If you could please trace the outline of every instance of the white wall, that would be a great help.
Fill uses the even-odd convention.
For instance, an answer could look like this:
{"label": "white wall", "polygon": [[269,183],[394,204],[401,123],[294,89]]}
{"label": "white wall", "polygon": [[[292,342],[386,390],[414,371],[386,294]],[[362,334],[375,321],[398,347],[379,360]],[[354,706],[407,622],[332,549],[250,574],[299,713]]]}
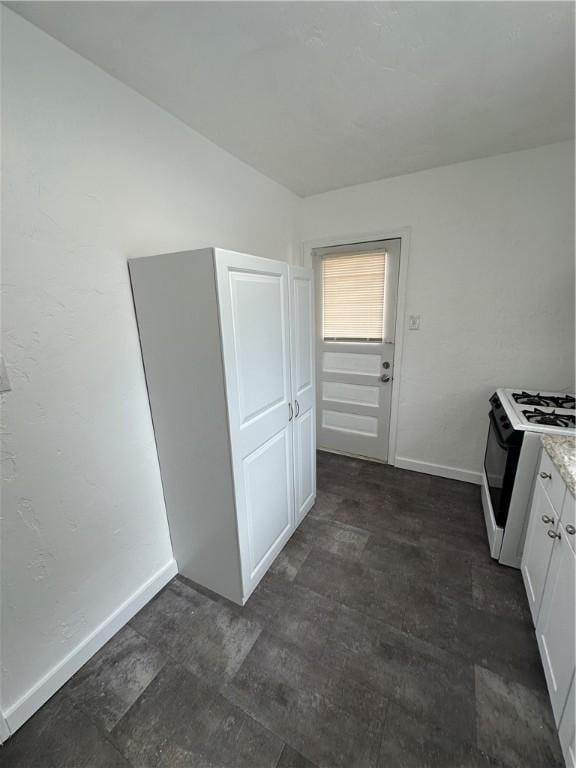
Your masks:
{"label": "white wall", "polygon": [[302,205],[301,233],[304,240],[317,240],[358,233],[392,232],[401,227],[411,227],[411,247],[407,288],[407,313],[423,315],[421,331],[406,331],[401,379],[397,455],[417,469],[419,462],[464,470],[455,475],[470,480],[481,468],[487,423],[488,397],[497,386],[511,386],[574,391],[574,148],[570,142],[450,166],[358,186],[306,198]]}
{"label": "white wall", "polygon": [[172,556],[126,265],[127,257],[213,245],[289,260],[293,249],[297,198],[207,141],[134,92],[15,15],[3,9],[4,102],[3,107],[4,214],[3,225],[3,344],[13,391],[4,396],[3,408],[2,651],[2,707],[14,727],[50,692],[50,680],[26,701],[29,691],[64,660],[65,666],[52,681],[74,668],[65,659],[125,601],[171,562]]}

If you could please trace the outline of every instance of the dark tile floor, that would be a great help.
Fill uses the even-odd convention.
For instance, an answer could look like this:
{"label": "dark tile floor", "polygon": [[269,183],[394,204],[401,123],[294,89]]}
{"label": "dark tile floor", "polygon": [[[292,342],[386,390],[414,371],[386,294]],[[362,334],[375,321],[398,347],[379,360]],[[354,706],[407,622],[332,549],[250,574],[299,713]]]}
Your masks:
{"label": "dark tile floor", "polygon": [[520,574],[492,563],[488,554],[477,487],[327,454],[318,454],[318,501],[243,609],[176,578],[120,632],[0,750],[1,768],[336,768],[553,768],[562,762]]}

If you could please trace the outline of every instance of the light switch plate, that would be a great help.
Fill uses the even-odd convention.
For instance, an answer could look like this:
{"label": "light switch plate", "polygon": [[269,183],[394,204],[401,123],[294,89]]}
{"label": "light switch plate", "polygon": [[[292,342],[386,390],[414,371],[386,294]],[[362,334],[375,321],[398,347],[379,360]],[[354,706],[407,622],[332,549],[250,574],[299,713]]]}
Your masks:
{"label": "light switch plate", "polygon": [[415,314],[413,315],[409,315],[408,320],[408,330],[420,330],[421,316],[420,314]]}
{"label": "light switch plate", "polygon": [[8,376],[4,361],[2,357],[0,357],[0,393],[10,391],[11,387]]}

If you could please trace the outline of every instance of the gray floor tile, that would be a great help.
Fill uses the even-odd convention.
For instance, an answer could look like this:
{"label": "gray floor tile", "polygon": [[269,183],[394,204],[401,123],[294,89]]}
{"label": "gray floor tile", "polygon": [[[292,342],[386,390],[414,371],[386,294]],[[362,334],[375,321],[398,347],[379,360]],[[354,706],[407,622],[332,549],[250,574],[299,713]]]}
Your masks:
{"label": "gray floor tile", "polygon": [[201,760],[206,764],[212,739],[231,710],[230,704],[212,687],[206,684],[183,667],[170,663],[164,667],[111,733],[112,740],[131,763],[139,768],[162,768],[174,765],[194,765]]}
{"label": "gray floor tile", "polygon": [[506,617],[512,617],[527,622],[531,621],[530,611],[522,578],[519,570],[505,567],[495,561],[487,566],[473,565],[471,570],[472,576],[473,603],[477,608]]}
{"label": "gray floor tile", "polygon": [[387,573],[396,573],[408,576],[416,575],[425,578],[433,577],[433,557],[429,551],[419,546],[419,539],[401,532],[389,531],[385,533],[371,535],[362,554],[362,563],[371,568]]}
{"label": "gray floor tile", "polygon": [[288,745],[285,745],[276,768],[316,768],[316,766],[295,750]]}
{"label": "gray floor tile", "polygon": [[0,747],[0,763],[3,768],[130,768],[129,764],[116,748],[104,735],[64,694],[58,693],[30,720],[9,739],[7,743]]}
{"label": "gray floor tile", "polygon": [[214,736],[207,755],[213,764],[222,768],[276,768],[284,747],[284,743],[281,739],[238,708],[232,706]]}
{"label": "gray floor tile", "polygon": [[285,591],[282,601],[282,608],[266,625],[267,631],[279,638],[296,646],[309,657],[316,658],[320,657],[332,630],[339,606],[332,600],[296,584],[291,584]]}
{"label": "gray floor tile", "polygon": [[395,704],[391,704],[386,719],[381,741],[378,768],[497,768],[498,764],[489,757],[478,750],[473,745],[453,740],[448,731],[443,731],[426,721],[413,716]]}
{"label": "gray floor tile", "polygon": [[360,473],[366,464],[363,460],[338,454],[319,451],[317,454],[317,471],[320,473],[326,470],[333,470],[349,477],[355,477]]}
{"label": "gray floor tile", "polygon": [[320,520],[312,518],[306,518],[292,537],[310,548],[314,546],[349,559],[358,559],[362,554],[370,534],[366,531],[331,520]]}
{"label": "gray floor tile", "polygon": [[335,601],[396,626],[402,626],[405,609],[405,595],[409,586],[403,576],[385,574],[373,569],[368,568],[358,562],[348,560],[319,549],[313,549],[295,579],[295,583],[317,592]]}
{"label": "gray floor tile", "polygon": [[106,731],[111,730],[165,664],[167,658],[142,636],[126,625],[69,681],[63,690],[77,706],[90,716],[93,721]]}
{"label": "gray floor tile", "polygon": [[454,600],[433,587],[415,585],[408,599],[403,628],[407,632],[423,639],[429,639],[436,645],[475,664],[487,667],[509,679],[537,688],[542,688],[543,681],[541,664],[532,626],[528,623],[481,610],[465,602]]}
{"label": "gray floor tile", "polygon": [[191,587],[179,580],[175,579],[131,620],[130,624],[137,632],[146,637],[157,647],[177,659],[186,654],[189,638],[196,632],[198,614],[213,605],[213,601],[205,595],[201,594]]}
{"label": "gray floor tile", "polygon": [[[275,733],[319,768],[366,768],[375,764],[380,738],[380,731],[371,729],[365,721],[338,707],[316,689],[321,682],[318,672],[301,660],[297,661],[286,652],[277,651],[266,656],[249,656],[234,679],[224,690],[226,696],[266,727]],[[256,654],[257,646],[264,641],[262,635],[251,653]],[[274,658],[274,668],[268,667]]]}
{"label": "gray floor tile", "polygon": [[293,581],[298,571],[310,552],[311,548],[310,544],[303,538],[293,535],[275,560],[270,569],[270,572],[283,577],[288,581]]}
{"label": "gray floor tile", "polygon": [[446,503],[450,503],[462,505],[467,504],[471,505],[480,503],[480,486],[476,484],[465,482],[434,476],[429,476],[429,481],[428,494],[431,499],[436,500],[440,499]]}
{"label": "gray floor tile", "polygon": [[342,501],[344,497],[318,487],[317,492],[316,500],[314,505],[310,511],[308,516],[315,518],[325,518],[330,519],[334,511]]}
{"label": "gray floor tile", "polygon": [[[287,735],[291,735],[297,750],[319,768],[368,768],[375,765],[380,741],[380,733],[370,731],[366,724],[337,707],[324,697],[304,693],[293,695],[286,690],[288,707],[281,707],[280,714],[281,721],[278,726]],[[298,711],[295,720],[289,716],[285,719],[281,712],[286,711],[291,712]]]}
{"label": "gray floor tile", "polygon": [[479,749],[498,758],[509,768],[560,768],[563,762],[550,705],[543,693],[536,692],[519,684],[507,682],[496,674],[483,668],[476,667],[477,741]]}
{"label": "gray floor tile", "polygon": [[202,611],[192,630],[185,638],[178,657],[193,673],[206,680],[219,685],[233,676],[250,650],[261,631],[261,625],[255,621],[238,614],[227,606],[219,604],[214,604]]}
{"label": "gray floor tile", "polygon": [[333,629],[331,641],[327,644],[323,662],[335,668],[341,668],[340,679],[343,685],[363,684],[367,688],[375,689],[384,697],[401,704],[406,710],[423,717],[450,731],[456,739],[471,741],[474,737],[475,721],[474,698],[474,675],[472,665],[461,661],[431,644],[411,637],[395,628],[343,608]]}
{"label": "gray floor tile", "polygon": [[335,510],[330,518],[336,521],[375,534],[385,535],[391,531],[410,537],[417,542],[423,527],[421,516],[413,510],[413,506],[408,504],[403,505],[390,502],[377,493],[363,498],[360,489],[354,489],[355,493],[349,498],[345,498]]}

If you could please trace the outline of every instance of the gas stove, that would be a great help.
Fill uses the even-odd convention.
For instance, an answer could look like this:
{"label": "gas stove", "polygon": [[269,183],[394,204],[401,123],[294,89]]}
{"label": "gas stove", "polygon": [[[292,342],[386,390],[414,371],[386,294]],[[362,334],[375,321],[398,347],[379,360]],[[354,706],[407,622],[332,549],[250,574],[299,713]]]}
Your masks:
{"label": "gas stove", "polygon": [[535,472],[541,449],[541,434],[575,435],[576,413],[576,404],[574,396],[566,393],[527,391],[519,389],[498,389],[490,399],[489,427],[484,462],[481,490],[481,495],[491,555],[505,565],[513,567],[520,567],[527,522],[526,514],[529,507]]}
{"label": "gas stove", "polygon": [[529,391],[509,389],[498,390],[498,395],[511,424],[514,429],[547,433],[569,434],[573,433],[576,426],[576,400],[572,394]]}

